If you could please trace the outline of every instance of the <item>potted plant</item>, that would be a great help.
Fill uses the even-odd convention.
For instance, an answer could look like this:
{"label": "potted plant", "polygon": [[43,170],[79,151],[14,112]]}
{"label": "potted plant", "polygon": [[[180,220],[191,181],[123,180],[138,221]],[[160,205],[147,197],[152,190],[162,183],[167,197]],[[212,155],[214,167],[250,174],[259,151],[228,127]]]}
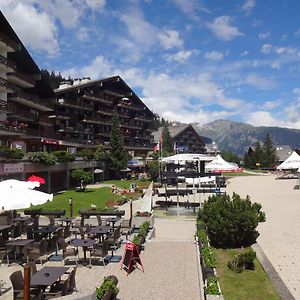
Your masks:
{"label": "potted plant", "polygon": [[99,300],[105,300],[114,299],[117,294],[118,294],[119,290],[117,287],[118,280],[117,279],[115,276],[107,276],[109,277],[105,277],[103,282],[100,286],[96,288],[96,299]]}
{"label": "potted plant", "polygon": [[140,236],[136,235],[135,235],[133,239],[132,240],[132,241],[140,254],[141,251],[141,240]]}

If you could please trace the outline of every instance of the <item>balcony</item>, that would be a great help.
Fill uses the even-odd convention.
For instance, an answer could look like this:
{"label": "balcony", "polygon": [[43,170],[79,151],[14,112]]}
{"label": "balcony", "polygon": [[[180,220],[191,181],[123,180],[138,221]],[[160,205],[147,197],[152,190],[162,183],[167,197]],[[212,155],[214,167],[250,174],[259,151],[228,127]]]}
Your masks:
{"label": "balcony", "polygon": [[33,80],[30,76],[25,74],[18,70],[15,70],[14,73],[11,73],[7,75],[9,81],[20,87],[25,88],[31,88],[35,86],[35,80]]}
{"label": "balcony", "polygon": [[85,94],[80,98],[87,100],[91,100],[108,106],[112,106],[112,102],[108,100],[103,99],[103,98],[93,96]]}
{"label": "balcony", "polygon": [[140,130],[141,128],[141,126],[138,126],[134,124],[121,124],[120,127],[124,128],[135,129]]}
{"label": "balcony", "polygon": [[13,89],[15,87],[11,84],[5,79],[1,77],[0,78],[0,92],[9,93],[13,92]]}
{"label": "balcony", "polygon": [[110,127],[111,123],[110,121],[101,120],[98,118],[87,116],[89,117],[84,118],[82,121],[82,122],[91,124],[106,125],[104,126],[109,125]]}
{"label": "balcony", "polygon": [[124,108],[131,110],[139,111],[143,110],[143,107],[137,107],[130,104],[123,103],[119,103],[118,102],[117,107]]}
{"label": "balcony", "polygon": [[137,117],[133,118],[138,121],[147,122],[153,122],[153,119],[142,116]]}
{"label": "balcony", "polygon": [[6,73],[10,72],[10,73],[15,71],[16,69],[16,64],[5,57],[1,55],[0,56],[0,71],[2,71]]}
{"label": "balcony", "polygon": [[0,111],[6,111],[7,104],[7,100],[5,100],[1,98],[0,99]]}
{"label": "balcony", "polygon": [[84,102],[76,103],[76,102],[69,99],[60,98],[57,100],[57,104],[61,106],[73,108],[79,110],[93,111],[93,105],[87,104],[89,103],[82,103]]}
{"label": "balcony", "polygon": [[7,96],[10,98],[8,99],[13,101],[33,108],[42,111],[52,111],[52,110],[47,104],[42,102],[40,98],[38,96],[26,93],[22,91],[16,87],[14,87],[13,91],[14,93]]}
{"label": "balcony", "polygon": [[7,112],[8,118],[12,118],[24,121],[35,122],[39,121],[39,114],[37,113],[30,112],[30,110],[26,110],[17,105],[10,103],[8,103],[7,108]]}
{"label": "balcony", "polygon": [[109,116],[113,116],[114,112],[113,114],[113,111],[109,110],[111,111],[105,110],[104,111],[101,107],[101,110],[96,111],[96,113]]}
{"label": "balcony", "polygon": [[4,50],[6,52],[12,52],[19,51],[21,49],[21,45],[17,43],[12,40],[7,36],[4,34],[0,32],[0,49]]}

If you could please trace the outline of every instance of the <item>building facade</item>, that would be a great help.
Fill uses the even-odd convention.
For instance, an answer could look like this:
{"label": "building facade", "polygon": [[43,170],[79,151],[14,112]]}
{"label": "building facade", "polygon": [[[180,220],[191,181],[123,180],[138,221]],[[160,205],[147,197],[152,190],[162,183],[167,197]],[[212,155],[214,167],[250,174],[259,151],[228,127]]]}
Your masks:
{"label": "building facade", "polygon": [[[205,153],[205,145],[203,141],[194,128],[191,124],[183,124],[185,125],[172,126],[168,126],[169,131],[172,139],[174,143],[174,153],[196,153],[200,154]],[[162,133],[163,129],[161,126],[157,131],[153,133],[155,143],[159,143]]]}

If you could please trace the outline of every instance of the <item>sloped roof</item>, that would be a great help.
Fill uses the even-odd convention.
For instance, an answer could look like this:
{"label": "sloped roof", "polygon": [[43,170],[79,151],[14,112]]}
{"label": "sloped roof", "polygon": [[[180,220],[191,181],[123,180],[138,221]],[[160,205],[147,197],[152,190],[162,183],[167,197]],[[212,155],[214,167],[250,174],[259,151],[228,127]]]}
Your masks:
{"label": "sloped roof", "polygon": [[[191,124],[180,124],[182,125],[174,126],[168,126],[169,131],[172,139],[173,139],[188,128],[191,127],[192,127],[201,140],[202,140],[200,135],[199,135]],[[158,143],[161,135],[162,135],[163,127],[159,127],[157,131],[153,132],[153,135],[155,143]]]}
{"label": "sloped roof", "polygon": [[277,145],[275,146],[276,150],[276,153],[280,162],[282,162],[286,160],[292,153],[293,152],[292,148],[288,145]]}

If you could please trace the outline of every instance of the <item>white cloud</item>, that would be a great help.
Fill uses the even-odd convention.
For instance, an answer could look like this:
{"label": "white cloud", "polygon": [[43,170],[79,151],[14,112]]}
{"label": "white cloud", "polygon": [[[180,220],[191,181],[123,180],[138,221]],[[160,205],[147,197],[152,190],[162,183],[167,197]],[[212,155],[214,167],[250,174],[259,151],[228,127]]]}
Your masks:
{"label": "white cloud", "polygon": [[221,16],[214,19],[213,22],[207,24],[207,26],[213,33],[217,38],[223,41],[230,41],[236,38],[236,37],[243,36],[244,34],[240,32],[238,28],[230,24],[232,20],[232,18],[228,16],[224,15],[225,16]]}
{"label": "white cloud", "polygon": [[268,110],[273,109],[279,107],[282,103],[283,102],[279,99],[275,100],[269,101],[266,101],[263,103],[261,108],[264,110]]}
{"label": "white cloud", "polygon": [[300,37],[300,28],[299,28],[294,32],[294,36],[298,38]]}
{"label": "white cloud", "polygon": [[79,29],[79,30],[76,35],[77,37],[80,41],[84,41],[88,40],[89,36],[89,29],[83,26]]}
{"label": "white cloud", "polygon": [[174,0],[175,5],[187,16],[195,20],[198,20],[199,18],[198,13],[202,11],[207,13],[209,11],[205,7],[202,1],[203,0]]}
{"label": "white cloud", "polygon": [[22,3],[8,2],[8,6],[3,6],[2,8],[6,17],[11,25],[14,29],[21,40],[26,46],[34,50],[42,50],[52,55],[57,55],[59,51],[59,47],[57,37],[57,29],[54,22],[45,12],[41,12],[37,10],[34,6],[30,6]]}
{"label": "white cloud", "polygon": [[251,52],[247,51],[244,51],[239,55],[242,57],[246,56]]}
{"label": "white cloud", "polygon": [[172,30],[165,30],[162,32],[158,33],[158,38],[163,48],[168,50],[174,48],[182,48],[183,46],[183,40],[180,38],[179,33],[178,31]]}
{"label": "white cloud", "polygon": [[264,44],[263,46],[262,44],[261,52],[265,54],[267,54],[271,52],[273,48],[274,47],[270,44]]}
{"label": "white cloud", "polygon": [[274,118],[270,112],[264,111],[256,111],[254,112],[250,112],[249,114],[245,115],[244,120],[245,118],[246,123],[256,126],[278,126],[278,120]]}
{"label": "white cloud", "polygon": [[87,5],[92,9],[94,10],[98,9],[102,9],[104,8],[106,4],[106,0],[86,0]]}
{"label": "white cloud", "polygon": [[204,55],[205,58],[210,60],[219,61],[223,60],[224,56],[222,52],[214,51],[210,51],[212,52],[206,52]]}
{"label": "white cloud", "polygon": [[264,40],[268,38],[269,36],[270,38],[271,33],[269,32],[265,32],[263,33],[259,33],[258,37],[260,40]]}
{"label": "white cloud", "polygon": [[130,10],[125,13],[121,13],[121,19],[125,24],[127,28],[129,34],[135,41],[137,43],[142,46],[149,47],[155,43],[156,37],[157,29],[148,22],[145,20],[143,15],[139,10],[135,8],[131,8]]}
{"label": "white cloud", "polygon": [[167,61],[176,61],[182,63],[186,62],[188,59],[194,55],[196,55],[200,52],[197,50],[183,50],[176,52],[177,53],[167,55],[166,58]]}
{"label": "white cloud", "polygon": [[254,0],[246,0],[242,7],[242,10],[248,12],[254,8],[256,4],[256,1]]}
{"label": "white cloud", "polygon": [[256,87],[263,90],[266,90],[275,88],[276,84],[275,84],[274,80],[268,78],[264,78],[256,74],[250,74],[246,77],[245,82],[246,83]]}

